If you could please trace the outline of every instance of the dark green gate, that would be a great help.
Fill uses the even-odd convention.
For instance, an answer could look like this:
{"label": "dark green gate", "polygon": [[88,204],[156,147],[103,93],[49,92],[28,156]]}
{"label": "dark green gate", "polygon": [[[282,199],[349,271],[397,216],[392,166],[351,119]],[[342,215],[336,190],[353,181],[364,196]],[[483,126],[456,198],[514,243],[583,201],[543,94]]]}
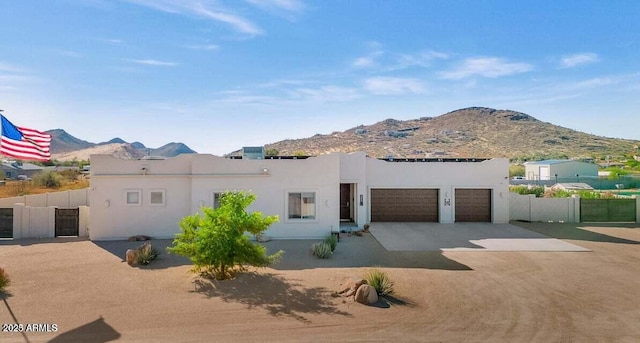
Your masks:
{"label": "dark green gate", "polygon": [[13,238],[13,208],[0,208],[0,238]]}
{"label": "dark green gate", "polygon": [[636,222],[636,199],[580,199],[580,212],[581,222]]}

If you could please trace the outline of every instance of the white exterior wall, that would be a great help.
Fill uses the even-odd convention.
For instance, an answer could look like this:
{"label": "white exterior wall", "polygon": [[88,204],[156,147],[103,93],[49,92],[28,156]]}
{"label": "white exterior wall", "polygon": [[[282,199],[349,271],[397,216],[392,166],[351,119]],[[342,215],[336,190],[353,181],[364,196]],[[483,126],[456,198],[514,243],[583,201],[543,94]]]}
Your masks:
{"label": "white exterior wall", "polygon": [[[339,155],[325,155],[314,158],[295,160],[236,160],[207,155],[193,154],[165,160],[120,160],[109,156],[97,155],[91,157],[92,168],[90,201],[93,205],[90,222],[90,236],[92,240],[115,239],[125,239],[133,235],[143,234],[157,238],[172,238],[179,230],[179,222],[183,217],[197,212],[201,206],[213,206],[213,192],[223,192],[229,190],[241,190],[250,191],[256,195],[256,200],[248,210],[261,212],[265,215],[278,215],[280,221],[272,225],[265,234],[274,238],[314,238],[325,237],[339,227],[339,187]],[[287,219],[287,192],[314,192],[316,196],[316,220]],[[142,206],[132,206],[125,203],[126,190],[137,190],[142,191]],[[153,206],[148,203],[150,190],[165,190],[165,206]],[[147,170],[146,175],[141,175],[143,166]]]}
{"label": "white exterior wall", "polygon": [[370,188],[428,188],[439,189],[439,217],[440,223],[453,223],[455,218],[455,188],[479,188],[492,190],[492,223],[507,223],[509,218],[508,159],[494,159],[476,162],[388,162],[376,159],[367,159],[367,191],[370,199]]}
{"label": "white exterior wall", "polygon": [[[191,181],[189,176],[191,172],[191,155],[185,155],[165,160],[122,160],[106,155],[91,155],[92,169],[90,192],[91,211],[89,229],[89,235],[92,240],[117,239],[125,239],[134,235],[146,235],[158,238],[172,238],[178,230],[178,223],[181,218],[191,213]],[[165,205],[150,205],[149,200],[151,190],[165,190]],[[141,191],[141,205],[126,205],[126,191]]]}
{"label": "white exterior wall", "polygon": [[580,222],[580,198],[576,196],[569,198],[538,198],[534,195],[522,195],[512,192],[510,195],[510,220],[518,220],[540,222],[549,222],[547,221],[574,223]]}
{"label": "white exterior wall", "polygon": [[[253,160],[247,159],[235,160],[209,155],[194,155],[193,170],[191,213],[195,213],[202,205],[213,206],[213,193],[228,191],[250,191],[256,195],[256,201],[247,209],[251,211],[260,211],[265,215],[279,215],[279,222],[272,224],[264,234],[273,238],[324,238],[339,227],[339,167],[340,159],[338,155],[329,155],[297,160]],[[287,197],[289,192],[315,192],[316,219],[288,219],[287,210]],[[267,172],[262,172],[266,168]]]}
{"label": "white exterior wall", "polygon": [[[509,221],[508,159],[497,159],[480,162],[387,162],[369,158],[363,153],[342,154],[338,153],[299,160],[281,159],[270,160],[230,159],[202,154],[183,155],[165,160],[122,160],[106,155],[91,155],[92,169],[90,193],[91,210],[89,235],[92,240],[123,239],[140,234],[158,238],[172,238],[179,230],[179,221],[185,216],[198,212],[201,206],[213,206],[213,193],[238,190],[250,191],[257,196],[249,211],[260,211],[265,215],[279,215],[280,221],[272,225],[265,234],[273,238],[323,238],[340,228],[340,183],[354,184],[355,219],[360,228],[370,220],[370,188],[440,188],[440,220],[444,223],[454,222],[455,188],[483,188],[492,190],[492,222],[505,223]],[[290,192],[315,192],[316,219],[288,219],[288,196]],[[150,191],[165,191],[165,204],[160,206],[148,203]],[[142,203],[136,206],[126,205],[126,190],[141,192]],[[444,206],[444,199],[450,199],[452,205]]]}

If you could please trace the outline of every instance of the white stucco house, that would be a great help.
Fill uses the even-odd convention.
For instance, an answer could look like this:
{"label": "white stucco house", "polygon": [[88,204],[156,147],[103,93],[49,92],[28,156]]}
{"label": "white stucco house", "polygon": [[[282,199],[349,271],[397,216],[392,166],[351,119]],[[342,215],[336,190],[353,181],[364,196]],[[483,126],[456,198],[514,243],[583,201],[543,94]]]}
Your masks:
{"label": "white stucco house", "polygon": [[525,175],[527,180],[573,180],[578,182],[580,177],[598,177],[598,167],[595,163],[590,163],[573,160],[545,160],[541,161],[524,162],[525,170]]}
{"label": "white stucco house", "polygon": [[202,206],[216,206],[220,193],[229,190],[252,191],[258,197],[248,210],[261,211],[265,215],[279,215],[280,221],[272,225],[265,234],[273,238],[320,238],[340,230],[341,225],[362,226],[371,222],[408,221],[449,223],[467,221],[507,223],[509,219],[508,159],[427,159],[386,161],[368,157],[362,152],[348,154],[336,153],[301,159],[291,158],[241,159],[224,158],[206,154],[188,154],[162,160],[123,160],[107,155],[91,155],[90,212],[89,236],[93,240],[115,240],[141,234],[159,238],[172,238],[179,230],[178,223],[182,217],[198,212]]}

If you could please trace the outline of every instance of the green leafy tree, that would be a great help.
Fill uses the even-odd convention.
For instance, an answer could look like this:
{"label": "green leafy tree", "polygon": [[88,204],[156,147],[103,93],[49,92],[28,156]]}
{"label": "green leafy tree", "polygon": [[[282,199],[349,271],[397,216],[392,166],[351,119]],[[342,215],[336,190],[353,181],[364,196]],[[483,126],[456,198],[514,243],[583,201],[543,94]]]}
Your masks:
{"label": "green leafy tree", "polygon": [[203,276],[220,280],[231,278],[238,271],[243,271],[246,265],[265,267],[277,262],[283,254],[282,250],[268,256],[264,246],[251,242],[248,233],[257,236],[261,235],[272,223],[279,221],[277,216],[263,216],[261,212],[247,212],[246,208],[256,199],[254,194],[243,192],[224,192],[220,198],[220,205],[217,209],[202,207],[203,214],[198,213],[183,218],[180,223],[181,232],[175,235],[173,246],[168,248],[168,252],[188,257],[194,265],[193,271],[199,273]]}
{"label": "green leafy tree", "polygon": [[279,152],[279,150],[275,148],[270,148],[265,150],[265,156],[278,156]]}

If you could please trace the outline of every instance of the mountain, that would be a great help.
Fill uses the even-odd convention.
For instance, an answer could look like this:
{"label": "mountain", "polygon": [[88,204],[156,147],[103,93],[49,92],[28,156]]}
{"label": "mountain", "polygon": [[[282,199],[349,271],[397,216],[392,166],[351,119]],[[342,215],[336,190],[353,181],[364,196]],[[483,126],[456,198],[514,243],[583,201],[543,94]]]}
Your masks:
{"label": "mountain", "polygon": [[[389,119],[370,125],[363,125],[340,132],[334,132],[330,134],[319,134],[305,139],[285,140],[265,145],[265,149],[277,149],[280,155],[294,155],[298,154],[313,155],[338,151],[346,152],[363,151],[374,157],[418,158],[423,157],[476,157],[480,158],[501,157],[516,158],[601,157],[609,155],[615,156],[637,152],[640,141],[610,138],[593,135],[543,122],[527,114],[509,110],[499,110],[481,107],[472,107],[454,111],[435,117],[426,117],[410,120],[402,120]],[[240,151],[235,151],[229,155],[238,155]]]}
{"label": "mountain", "polygon": [[57,153],[73,151],[91,147],[95,145],[95,144],[77,138],[69,134],[65,131],[61,129],[55,129],[44,132],[52,136],[51,146],[50,148],[52,153]]}
{"label": "mountain", "polygon": [[76,138],[65,131],[61,129],[45,131],[52,135],[51,148],[52,158],[61,161],[74,160],[87,160],[91,154],[110,154],[120,158],[129,159],[139,158],[148,155],[167,157],[173,157],[183,153],[196,153],[183,143],[179,143],[171,142],[159,148],[148,148],[143,144],[139,142],[129,143],[120,138],[114,138],[106,142],[97,143],[93,143]]}

